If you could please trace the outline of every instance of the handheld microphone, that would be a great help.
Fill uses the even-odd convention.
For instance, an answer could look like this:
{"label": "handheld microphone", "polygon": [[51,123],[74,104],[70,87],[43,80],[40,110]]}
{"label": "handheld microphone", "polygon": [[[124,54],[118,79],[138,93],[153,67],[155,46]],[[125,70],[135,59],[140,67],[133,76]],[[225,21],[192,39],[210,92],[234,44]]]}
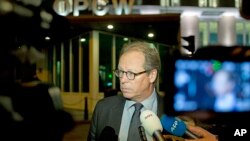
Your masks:
{"label": "handheld microphone", "polygon": [[183,136],[184,134],[186,135],[190,138],[195,139],[199,139],[200,137],[188,130],[186,124],[181,119],[177,118],[169,117],[165,115],[164,114],[161,118],[161,123],[164,129],[168,131],[170,133],[176,136]]}
{"label": "handheld microphone", "polygon": [[153,112],[149,110],[146,110],[142,112],[140,116],[140,120],[142,124],[142,125],[146,131],[147,132],[152,136],[158,141],[165,141],[165,140],[162,134],[161,133],[163,129],[163,128],[161,124],[160,120]]}
{"label": "handheld microphone", "polygon": [[146,138],[145,130],[143,126],[139,126],[138,128],[141,141],[147,141],[147,136]]}

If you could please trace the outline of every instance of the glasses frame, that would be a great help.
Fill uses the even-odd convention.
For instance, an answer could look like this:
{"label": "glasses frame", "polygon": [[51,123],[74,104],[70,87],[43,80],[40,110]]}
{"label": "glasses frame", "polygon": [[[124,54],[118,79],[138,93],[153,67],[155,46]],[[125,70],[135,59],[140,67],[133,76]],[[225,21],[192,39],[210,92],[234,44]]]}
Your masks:
{"label": "glasses frame", "polygon": [[[140,72],[136,73],[129,71],[124,71],[116,69],[117,70],[113,70],[113,71],[115,75],[116,76],[120,78],[122,78],[125,72],[127,78],[130,80],[134,80],[136,76],[140,75],[149,71],[151,70],[147,70]],[[129,74],[133,76],[133,78],[131,78],[128,76]],[[120,72],[122,72],[120,76],[119,77]]]}

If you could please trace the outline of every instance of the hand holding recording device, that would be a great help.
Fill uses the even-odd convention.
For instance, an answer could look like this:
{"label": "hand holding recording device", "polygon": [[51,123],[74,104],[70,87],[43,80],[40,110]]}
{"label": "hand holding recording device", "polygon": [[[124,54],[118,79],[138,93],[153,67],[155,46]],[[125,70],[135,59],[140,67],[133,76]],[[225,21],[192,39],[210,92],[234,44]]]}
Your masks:
{"label": "hand holding recording device", "polygon": [[175,118],[173,117],[168,117],[167,115],[163,115],[160,120],[161,120],[161,123],[164,129],[170,133],[176,136],[183,137],[181,136],[185,135],[192,139],[198,139],[201,138],[197,135],[188,130],[186,124],[180,119],[176,117]]}

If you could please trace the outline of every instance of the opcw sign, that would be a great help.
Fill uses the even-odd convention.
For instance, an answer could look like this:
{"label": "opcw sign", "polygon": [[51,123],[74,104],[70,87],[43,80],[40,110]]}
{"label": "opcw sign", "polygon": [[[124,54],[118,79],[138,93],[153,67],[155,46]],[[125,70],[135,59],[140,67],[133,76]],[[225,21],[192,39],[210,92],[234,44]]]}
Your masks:
{"label": "opcw sign", "polygon": [[[73,12],[73,16],[79,16],[80,11],[91,10],[92,10],[95,15],[100,16],[106,15],[109,11],[110,9],[110,5],[108,5],[108,1],[106,0],[55,0],[53,6],[53,8],[59,15],[66,16]],[[123,13],[123,9],[126,15],[130,14],[132,10],[132,6],[134,5],[134,0],[112,0],[112,5],[114,9],[114,13],[117,15],[121,15]]]}

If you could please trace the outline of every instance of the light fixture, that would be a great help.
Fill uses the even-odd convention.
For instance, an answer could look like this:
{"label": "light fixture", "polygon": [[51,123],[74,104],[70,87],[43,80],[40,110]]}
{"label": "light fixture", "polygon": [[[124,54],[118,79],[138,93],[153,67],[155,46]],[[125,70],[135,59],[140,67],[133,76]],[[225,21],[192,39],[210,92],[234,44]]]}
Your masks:
{"label": "light fixture", "polygon": [[148,36],[149,38],[153,38],[154,37],[154,33],[150,32],[149,31]]}
{"label": "light fixture", "polygon": [[124,41],[128,41],[128,38],[126,37],[123,38]]}
{"label": "light fixture", "polygon": [[45,40],[50,40],[50,38],[51,37],[47,36],[46,35]]}
{"label": "light fixture", "polygon": [[81,42],[85,42],[86,40],[86,38],[81,38],[80,40]]}
{"label": "light fixture", "polygon": [[114,27],[114,26],[110,24],[106,27],[109,29],[113,29]]}

